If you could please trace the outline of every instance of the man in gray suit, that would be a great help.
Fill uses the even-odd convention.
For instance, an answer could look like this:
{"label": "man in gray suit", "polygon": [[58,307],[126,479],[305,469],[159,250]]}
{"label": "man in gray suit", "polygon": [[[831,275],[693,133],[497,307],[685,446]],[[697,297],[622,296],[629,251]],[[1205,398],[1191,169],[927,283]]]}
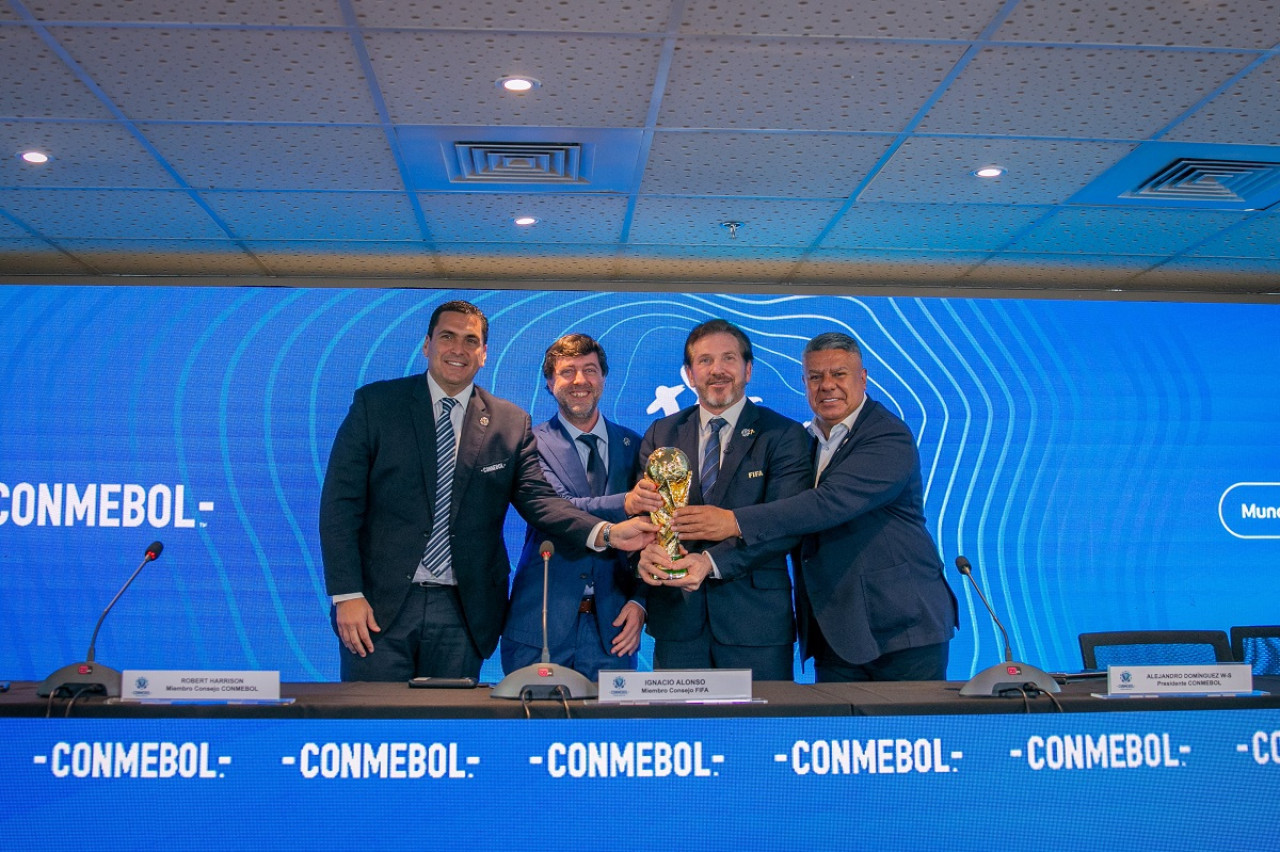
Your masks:
{"label": "man in gray suit", "polygon": [[369,384],[357,390],[348,413],[335,436],[322,491],[319,523],[327,589],[333,600],[333,626],[342,644],[341,679],[401,681],[415,676],[478,677],[483,660],[495,651],[506,607],[510,567],[501,531],[508,505],[552,536],[567,550],[637,549],[652,538],[652,526],[639,518],[615,525],[588,515],[557,496],[541,472],[528,414],[473,384],[487,356],[488,320],[478,307],[462,300],[440,304],[432,314],[422,350],[429,364],[425,374]]}
{"label": "man in gray suit", "polygon": [[921,468],[914,437],[906,425],[881,404],[866,397],[866,374],[859,345],[849,335],[833,332],[814,337],[805,347],[803,359],[808,401],[815,415],[810,427],[814,437],[816,486],[789,499],[722,512],[712,507],[692,507],[679,513],[674,526],[681,535],[754,544],[803,535],[796,554],[797,608],[802,656],[813,657],[818,681],[945,680],[949,642],[958,623],[956,600],[944,576],[938,549],[925,525]]}

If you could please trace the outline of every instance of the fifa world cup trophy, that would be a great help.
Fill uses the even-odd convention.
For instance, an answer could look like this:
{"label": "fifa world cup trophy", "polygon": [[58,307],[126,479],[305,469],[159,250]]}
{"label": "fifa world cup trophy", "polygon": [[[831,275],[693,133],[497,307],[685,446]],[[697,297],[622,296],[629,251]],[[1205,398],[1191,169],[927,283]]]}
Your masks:
{"label": "fifa world cup trophy", "polygon": [[[649,456],[646,467],[646,477],[654,482],[663,500],[662,510],[650,512],[651,521],[658,527],[657,540],[666,550],[673,562],[681,558],[679,538],[671,525],[674,511],[687,505],[692,473],[688,458],[680,449],[672,447],[661,447],[654,450]],[[687,569],[675,568],[669,574],[674,578],[687,576]]]}

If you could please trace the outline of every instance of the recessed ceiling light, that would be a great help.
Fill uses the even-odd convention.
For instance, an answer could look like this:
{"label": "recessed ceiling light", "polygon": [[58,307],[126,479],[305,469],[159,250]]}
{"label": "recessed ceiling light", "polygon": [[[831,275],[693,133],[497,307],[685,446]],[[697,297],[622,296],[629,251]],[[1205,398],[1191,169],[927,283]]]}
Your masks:
{"label": "recessed ceiling light", "polygon": [[533,89],[541,88],[541,82],[534,78],[525,76],[508,76],[499,79],[495,83],[496,86],[510,92],[518,94],[527,92]]}
{"label": "recessed ceiling light", "polygon": [[40,151],[34,150],[30,150],[19,153],[20,158],[27,163],[36,164],[41,164],[46,163],[50,159],[48,155]]}
{"label": "recessed ceiling light", "polygon": [[534,225],[539,221],[536,217],[524,215],[526,216],[519,216],[514,219],[514,223],[519,226],[523,226],[525,227]]}
{"label": "recessed ceiling light", "polygon": [[974,171],[973,174],[978,177],[985,178],[995,178],[1005,174],[1005,169],[998,166],[984,166]]}

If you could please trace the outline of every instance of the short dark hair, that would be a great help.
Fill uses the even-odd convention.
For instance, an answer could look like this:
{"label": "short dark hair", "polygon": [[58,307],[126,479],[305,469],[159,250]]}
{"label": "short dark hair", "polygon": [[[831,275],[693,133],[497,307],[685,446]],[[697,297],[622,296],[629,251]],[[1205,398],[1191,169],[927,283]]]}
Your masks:
{"label": "short dark hair", "polygon": [[858,343],[852,336],[839,332],[826,332],[813,337],[804,348],[802,356],[813,352],[831,350],[840,350],[848,352],[862,358],[862,353]]}
{"label": "short dark hair", "polygon": [[583,333],[571,333],[561,337],[548,347],[544,355],[542,371],[545,380],[550,381],[553,375],[555,362],[558,358],[586,356],[595,353],[598,357],[602,375],[607,376],[608,366],[604,348],[593,338]]}
{"label": "short dark hair", "polygon": [[724,319],[711,319],[696,326],[690,332],[686,340],[684,350],[684,366],[688,367],[692,365],[691,348],[698,340],[713,334],[726,333],[736,338],[740,344],[742,356],[745,362],[749,363],[753,361],[753,353],[751,343],[746,334],[735,325]]}
{"label": "short dark hair", "polygon": [[445,312],[455,312],[470,316],[474,316],[480,318],[482,329],[482,343],[487,344],[489,329],[489,323],[486,315],[480,308],[469,302],[462,300],[453,300],[437,306],[431,314],[427,335],[428,339],[432,336],[441,314]]}

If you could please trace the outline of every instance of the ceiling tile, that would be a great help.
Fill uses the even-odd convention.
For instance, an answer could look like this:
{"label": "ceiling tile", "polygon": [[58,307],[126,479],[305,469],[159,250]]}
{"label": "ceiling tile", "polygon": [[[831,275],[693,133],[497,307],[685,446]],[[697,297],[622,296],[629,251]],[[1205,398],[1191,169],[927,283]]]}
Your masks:
{"label": "ceiling tile", "polygon": [[414,240],[422,237],[415,222],[410,204],[404,195],[388,193],[316,192],[207,192],[202,197],[222,218],[237,237],[246,240],[291,240],[303,235],[308,239],[359,240]]}
{"label": "ceiling tile", "polygon": [[1260,66],[1171,129],[1164,138],[1171,141],[1218,142],[1228,144],[1275,145],[1280,138],[1280,97],[1275,96],[1280,89],[1280,57],[1275,57]]}
{"label": "ceiling tile", "polygon": [[0,118],[41,118],[108,119],[112,117],[108,109],[32,30],[15,27],[0,27],[0,56],[5,57],[0,64]]}
{"label": "ceiling tile", "polygon": [[[910,138],[900,147],[859,197],[859,202],[888,201],[909,203],[1056,204],[1066,200],[1135,148],[1128,144],[963,137],[951,138]],[[993,164],[1007,169],[1006,174],[993,180],[974,177],[974,169]]]}
{"label": "ceiling tile", "polygon": [[900,131],[936,89],[964,50],[961,46],[843,41],[741,40],[725,38],[683,39],[677,46],[659,120],[659,127],[865,131]]}
{"label": "ceiling tile", "polygon": [[[787,246],[804,247],[810,245],[838,209],[839,202],[757,200],[732,198],[678,198],[647,196],[637,202],[628,242],[632,244],[665,244],[691,247],[712,245],[735,249],[739,247]],[[719,223],[733,220],[743,223],[735,238]]]}
{"label": "ceiling tile", "polygon": [[660,32],[664,30],[672,8],[672,0],[631,0],[625,3],[602,3],[598,0],[522,0],[517,4],[502,0],[468,0],[464,2],[390,3],[385,0],[351,0],[358,20],[364,26],[385,28],[518,29],[522,30],[616,32]]}
{"label": "ceiling tile", "polygon": [[[1249,220],[1194,249],[1191,254],[1198,257],[1231,257],[1280,261],[1280,212],[1273,212]],[[1256,264],[1248,263],[1250,267],[1256,268]]]}
{"label": "ceiling tile", "polygon": [[1240,222],[1245,214],[1222,212],[1151,210],[1103,208],[1071,208],[1058,211],[1034,230],[1006,248],[1011,252],[1119,255],[1166,255],[1179,252],[1225,228]]}
{"label": "ceiling tile", "polygon": [[50,162],[38,166],[27,164],[15,158],[5,160],[0,168],[0,184],[7,186],[78,188],[126,187],[131,188],[176,188],[176,183],[138,139],[123,125],[116,123],[30,122],[0,122],[0,151],[39,150],[51,156]]}
{"label": "ceiling tile", "polygon": [[[626,198],[620,196],[604,197],[587,195],[422,193],[419,197],[433,240],[437,242],[507,242],[527,246],[545,243],[599,243],[616,244],[620,238],[627,206]],[[534,216],[539,220],[536,225],[525,227],[515,225],[513,219],[518,215]]]}
{"label": "ceiling tile", "polygon": [[922,132],[1002,134],[1025,136],[1062,136],[1097,139],[1144,139],[1162,128],[1249,63],[1253,57],[1242,53],[1076,48],[991,47],[980,51],[919,125]]}
{"label": "ceiling tile", "polygon": [[226,236],[189,195],[181,191],[107,190],[41,190],[0,190],[0,207],[26,223],[46,238],[85,238],[133,240],[142,239],[218,239]]}
{"label": "ceiling tile", "polygon": [[332,26],[343,24],[338,0],[130,0],[112,3],[92,0],[28,0],[28,7],[37,19],[52,21],[105,22],[159,24],[189,23],[196,24],[228,24]]}
{"label": "ceiling tile", "polygon": [[1063,43],[1178,45],[1266,49],[1274,45],[1277,38],[1275,22],[1280,19],[1280,3],[1264,0],[1163,0],[1158,3],[1118,3],[1113,0],[1073,0],[1069,3],[1035,2],[1017,3],[995,35],[996,40],[1033,41]]}
{"label": "ceiling tile", "polygon": [[744,35],[841,36],[918,39],[969,39],[977,36],[1006,0],[949,0],[943,4],[935,0],[806,0],[794,3],[780,3],[775,0],[689,0],[681,24],[681,31],[686,33]]}
{"label": "ceiling tile", "polygon": [[403,187],[382,128],[357,126],[176,124],[150,124],[140,128],[167,161],[192,186],[200,188],[279,190],[397,190]]}
{"label": "ceiling tile", "polygon": [[128,240],[66,240],[60,242],[61,247],[102,274],[115,275],[164,275],[203,276],[218,275],[261,276],[264,270],[247,254],[242,246],[229,240],[214,241],[198,240],[183,241],[171,240],[132,241]]}
{"label": "ceiling tile", "polygon": [[966,204],[946,205],[914,205],[883,203],[856,204],[842,217],[823,242],[823,248],[921,250],[926,251],[994,251],[1023,229],[1044,215],[1050,208],[1030,205],[1014,206]]}
{"label": "ceiling tile", "polygon": [[302,122],[375,124],[378,118],[368,86],[346,33],[311,30],[105,28],[61,28],[57,37],[121,110],[134,120]]}
{"label": "ceiling tile", "polygon": [[733,195],[779,197],[846,197],[870,171],[892,142],[890,136],[780,133],[691,132],[658,132],[654,136],[641,189],[645,193],[705,195]]}
{"label": "ceiling tile", "polygon": [[[369,56],[393,122],[404,124],[475,124],[602,127],[642,126],[649,106],[662,42],[656,39],[576,35],[374,32],[366,36]],[[496,87],[498,79],[515,74],[531,75],[542,83],[541,87],[518,96]]]}

